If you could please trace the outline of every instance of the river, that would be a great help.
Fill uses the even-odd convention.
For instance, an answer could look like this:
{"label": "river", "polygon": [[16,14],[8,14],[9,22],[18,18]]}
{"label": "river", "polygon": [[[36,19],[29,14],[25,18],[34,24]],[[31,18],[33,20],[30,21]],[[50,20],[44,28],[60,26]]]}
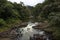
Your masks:
{"label": "river", "polygon": [[[28,22],[28,25],[26,27],[18,28],[18,30],[17,31],[19,35],[17,36],[17,40],[29,40],[31,39],[29,38],[33,38],[34,34],[39,34],[40,36],[45,35],[46,35],[44,31],[32,28],[32,27],[37,25],[38,23],[37,22],[33,23],[32,22]],[[49,40],[49,37],[48,36],[44,36],[42,37],[46,39],[44,40]],[[32,40],[33,40],[34,39],[32,39]]]}

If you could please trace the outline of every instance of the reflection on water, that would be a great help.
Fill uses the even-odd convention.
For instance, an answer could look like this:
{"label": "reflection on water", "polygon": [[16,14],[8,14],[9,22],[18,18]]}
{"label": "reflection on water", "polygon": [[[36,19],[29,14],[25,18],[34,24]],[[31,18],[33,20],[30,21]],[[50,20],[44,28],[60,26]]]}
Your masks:
{"label": "reflection on water", "polygon": [[[33,37],[34,34],[46,35],[44,33],[44,31],[33,29],[32,27],[37,25],[39,23],[35,22],[37,23],[28,23],[27,27],[19,28],[19,32],[18,33],[23,35],[20,37],[19,38],[19,35],[17,40],[30,40],[30,37]],[[48,40],[48,39],[49,38],[45,39]]]}

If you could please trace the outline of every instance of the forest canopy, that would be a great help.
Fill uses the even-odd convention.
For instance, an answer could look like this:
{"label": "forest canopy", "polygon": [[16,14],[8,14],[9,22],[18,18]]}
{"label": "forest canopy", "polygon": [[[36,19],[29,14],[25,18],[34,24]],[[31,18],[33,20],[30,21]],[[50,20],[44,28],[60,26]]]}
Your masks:
{"label": "forest canopy", "polygon": [[2,32],[9,29],[14,26],[23,22],[33,21],[36,22],[42,22],[47,21],[49,25],[49,27],[48,25],[49,29],[56,31],[52,34],[56,36],[53,37],[57,39],[55,40],[60,40],[60,31],[59,33],[60,27],[60,0],[46,0],[42,3],[38,3],[37,5],[34,6],[36,7],[32,6],[25,6],[23,2],[17,3],[15,2],[13,3],[9,1],[5,0],[0,0],[0,32]]}

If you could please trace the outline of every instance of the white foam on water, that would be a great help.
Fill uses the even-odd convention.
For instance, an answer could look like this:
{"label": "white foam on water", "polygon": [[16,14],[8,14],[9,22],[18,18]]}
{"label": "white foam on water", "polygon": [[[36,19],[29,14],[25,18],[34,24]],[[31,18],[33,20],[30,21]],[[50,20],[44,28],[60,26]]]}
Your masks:
{"label": "white foam on water", "polygon": [[[28,23],[27,27],[24,27],[24,28],[20,28],[20,31],[22,31],[21,33],[24,35],[20,38],[20,40],[29,40],[30,37],[33,36],[34,34],[40,34],[40,35],[43,35],[44,34],[44,31],[39,31],[32,28],[34,26],[38,25],[38,23],[36,22],[35,23],[32,23],[30,22]],[[23,31],[22,31],[23,30]],[[48,39],[47,40],[48,40]]]}

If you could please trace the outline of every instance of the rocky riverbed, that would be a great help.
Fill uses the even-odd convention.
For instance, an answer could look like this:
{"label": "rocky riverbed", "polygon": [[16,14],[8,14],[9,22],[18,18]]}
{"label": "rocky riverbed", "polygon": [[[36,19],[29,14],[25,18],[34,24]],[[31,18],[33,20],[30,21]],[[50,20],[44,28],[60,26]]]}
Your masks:
{"label": "rocky riverbed", "polygon": [[0,32],[0,40],[15,40],[16,36],[17,38],[18,33],[16,32],[17,30],[17,28],[24,27],[26,27],[28,23],[27,22],[23,22],[25,23],[18,24],[13,27],[10,29],[6,31],[2,32]]}
{"label": "rocky riverbed", "polygon": [[[30,30],[31,31],[31,34],[33,29],[30,28],[30,27],[26,27],[27,26],[27,23],[24,24],[23,22],[22,24],[18,25],[18,27],[16,26],[4,32],[2,32],[0,33],[0,40],[18,40],[16,39],[18,35],[19,36],[19,35],[22,35],[18,33],[17,32],[18,29],[21,27],[23,27],[25,31],[26,30],[26,32],[30,33],[28,31]],[[40,26],[40,29],[43,29],[41,24],[43,24],[43,23],[38,23],[38,25],[34,26],[37,27],[38,30]],[[52,33],[47,31],[48,31],[42,30],[46,32],[46,34],[49,34],[50,35],[51,34],[52,35]],[[32,23],[31,24],[29,24],[31,26],[32,24],[35,25],[35,24]],[[34,34],[35,28],[33,32]],[[46,24],[47,25],[47,24]],[[25,27],[26,27],[26,28]],[[34,28],[34,27],[33,28]],[[27,29],[27,30],[26,29]],[[30,29],[31,29],[31,30]]]}

